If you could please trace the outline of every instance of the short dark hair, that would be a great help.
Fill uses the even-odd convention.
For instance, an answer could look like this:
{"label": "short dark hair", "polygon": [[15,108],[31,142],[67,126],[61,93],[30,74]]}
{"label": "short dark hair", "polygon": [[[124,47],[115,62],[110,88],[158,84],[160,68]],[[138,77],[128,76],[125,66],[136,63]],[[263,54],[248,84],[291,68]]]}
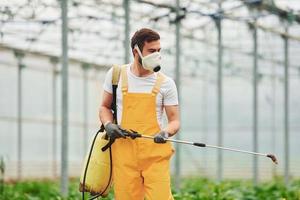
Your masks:
{"label": "short dark hair", "polygon": [[136,44],[137,44],[141,51],[143,51],[143,49],[145,42],[150,42],[155,41],[160,39],[160,35],[155,31],[147,28],[143,28],[141,29],[136,31],[132,37],[131,39],[131,43],[132,53]]}

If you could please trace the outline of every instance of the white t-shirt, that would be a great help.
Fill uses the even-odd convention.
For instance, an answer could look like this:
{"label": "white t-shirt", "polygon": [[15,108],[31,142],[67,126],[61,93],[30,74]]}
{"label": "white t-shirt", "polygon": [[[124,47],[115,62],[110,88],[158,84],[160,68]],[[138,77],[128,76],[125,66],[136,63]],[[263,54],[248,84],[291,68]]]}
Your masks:
{"label": "white t-shirt", "polygon": [[[174,81],[169,77],[165,75],[165,78],[162,84],[159,92],[156,98],[156,106],[157,120],[160,126],[162,125],[162,119],[164,104],[165,106],[174,105],[178,105],[178,98],[177,89]],[[133,74],[130,69],[131,64],[127,65],[128,89],[128,93],[151,93],[157,78],[157,73],[154,73],[146,77],[139,77]],[[121,124],[122,114],[122,90],[121,92],[122,84],[122,79],[120,75],[117,91],[117,113],[118,123]],[[103,89],[107,92],[112,93],[112,68],[106,73],[105,81],[103,85]]]}

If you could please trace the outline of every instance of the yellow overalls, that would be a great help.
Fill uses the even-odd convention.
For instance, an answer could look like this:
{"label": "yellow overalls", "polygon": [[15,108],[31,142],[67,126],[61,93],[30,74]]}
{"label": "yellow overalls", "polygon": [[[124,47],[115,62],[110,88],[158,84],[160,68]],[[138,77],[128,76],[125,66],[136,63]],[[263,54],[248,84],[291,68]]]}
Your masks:
{"label": "yellow overalls", "polygon": [[[138,138],[134,140],[129,138],[125,139],[121,138],[116,140],[113,146],[113,176],[115,196],[116,200],[142,200],[145,198],[148,200],[173,200],[170,187],[170,173],[169,168],[170,158],[174,151],[170,143],[156,144],[153,140]],[[122,114],[121,127],[128,130],[132,129],[140,133],[147,135],[154,135],[160,131],[160,127],[157,121],[156,110],[156,96],[165,77],[159,73],[155,85],[150,93],[128,93],[128,83],[126,67],[122,67],[121,72],[123,100],[123,109]]]}

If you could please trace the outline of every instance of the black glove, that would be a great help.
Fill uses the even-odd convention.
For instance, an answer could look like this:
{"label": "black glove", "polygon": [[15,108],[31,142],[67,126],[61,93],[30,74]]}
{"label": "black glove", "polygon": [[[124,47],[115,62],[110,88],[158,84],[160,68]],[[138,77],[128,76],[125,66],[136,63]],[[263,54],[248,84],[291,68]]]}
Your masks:
{"label": "black glove", "polygon": [[157,143],[166,143],[166,139],[168,139],[168,135],[169,135],[166,131],[162,131],[160,132],[154,136],[154,142]]}
{"label": "black glove", "polygon": [[114,124],[110,122],[106,124],[105,127],[106,132],[110,139],[114,140],[121,137],[124,138],[126,138],[125,133],[123,133],[120,127],[119,126],[119,125]]}

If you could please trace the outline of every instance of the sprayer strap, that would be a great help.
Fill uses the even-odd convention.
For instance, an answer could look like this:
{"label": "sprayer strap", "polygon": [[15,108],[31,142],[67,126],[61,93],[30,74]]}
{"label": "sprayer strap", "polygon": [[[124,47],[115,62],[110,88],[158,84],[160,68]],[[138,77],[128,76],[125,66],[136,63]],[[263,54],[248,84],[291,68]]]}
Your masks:
{"label": "sprayer strap", "polygon": [[[113,99],[111,107],[113,111],[113,119],[115,124],[118,124],[117,117],[116,99],[117,95],[117,89],[120,76],[121,69],[118,65],[114,65],[113,67],[112,78],[112,83],[113,95]],[[109,142],[102,148],[102,151],[106,151],[114,142],[114,140],[110,139],[109,138]],[[104,125],[102,124],[101,128],[103,127],[104,129]]]}
{"label": "sprayer strap", "polygon": [[114,123],[117,124],[118,124],[117,117],[117,109],[116,105],[117,91],[118,83],[119,81],[121,68],[117,65],[115,65],[113,66],[112,81],[113,98],[113,99],[111,107],[113,111],[113,115]]}
{"label": "sprayer strap", "polygon": [[[117,65],[113,65],[112,80],[113,99],[111,107],[113,111],[113,115],[114,123],[117,123],[117,114],[116,103],[116,99],[117,93],[116,95],[119,80],[120,76],[121,68]],[[103,132],[104,130],[104,126],[102,123],[100,131]]]}

